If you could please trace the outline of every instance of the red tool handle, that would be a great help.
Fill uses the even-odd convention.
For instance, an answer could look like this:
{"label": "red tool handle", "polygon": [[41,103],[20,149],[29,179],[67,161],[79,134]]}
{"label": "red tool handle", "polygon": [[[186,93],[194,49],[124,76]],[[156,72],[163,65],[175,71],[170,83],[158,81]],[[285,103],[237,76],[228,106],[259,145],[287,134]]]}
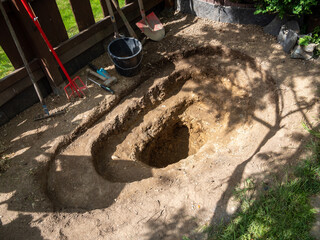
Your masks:
{"label": "red tool handle", "polygon": [[26,1],[27,0],[21,0],[21,1],[29,15],[38,29],[43,38],[51,52],[55,58],[59,65],[69,82],[76,91],[77,91],[76,85],[75,87],[70,77],[56,53],[49,41],[37,20],[38,19],[34,14],[32,10]]}

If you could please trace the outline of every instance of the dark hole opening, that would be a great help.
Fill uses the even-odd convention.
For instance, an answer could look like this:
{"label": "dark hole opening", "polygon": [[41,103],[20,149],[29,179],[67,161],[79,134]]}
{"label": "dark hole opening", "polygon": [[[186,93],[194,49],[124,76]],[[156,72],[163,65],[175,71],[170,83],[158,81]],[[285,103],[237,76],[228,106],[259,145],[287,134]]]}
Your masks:
{"label": "dark hole opening", "polygon": [[166,129],[160,133],[158,137],[146,145],[146,147],[141,153],[141,161],[153,167],[162,168],[186,158],[189,156],[189,141],[190,135],[188,127],[181,123],[177,123],[168,129]]}

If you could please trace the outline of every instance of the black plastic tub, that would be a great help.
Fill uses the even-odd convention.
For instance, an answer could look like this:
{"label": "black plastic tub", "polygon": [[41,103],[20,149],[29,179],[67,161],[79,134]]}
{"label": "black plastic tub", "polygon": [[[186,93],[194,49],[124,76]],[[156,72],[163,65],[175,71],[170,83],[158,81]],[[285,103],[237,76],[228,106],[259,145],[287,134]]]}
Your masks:
{"label": "black plastic tub", "polygon": [[127,77],[131,77],[137,75],[141,69],[142,53],[142,45],[140,41],[134,38],[128,37],[123,38],[118,38],[112,41],[108,46],[108,52],[113,62],[118,73],[123,76]]}

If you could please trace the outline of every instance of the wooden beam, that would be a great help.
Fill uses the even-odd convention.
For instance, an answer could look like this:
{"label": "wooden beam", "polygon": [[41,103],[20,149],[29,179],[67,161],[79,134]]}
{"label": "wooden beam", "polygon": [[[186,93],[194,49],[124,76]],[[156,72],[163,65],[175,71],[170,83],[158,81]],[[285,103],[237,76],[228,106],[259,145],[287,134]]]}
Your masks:
{"label": "wooden beam", "polygon": [[80,0],[82,1],[76,0],[69,0],[78,26],[79,31],[82,31],[86,29],[95,23],[94,17],[92,11],[91,5],[89,0]]}
{"label": "wooden beam", "polygon": [[[0,107],[4,104],[9,101],[28,87],[32,85],[25,67],[23,67],[16,70],[12,73],[5,77],[1,79],[0,80]],[[40,65],[39,60],[33,60],[29,65],[31,70],[35,76],[35,80],[38,81],[44,77],[45,77],[45,75],[42,70]]]}
{"label": "wooden beam", "polygon": [[35,0],[31,2],[31,4],[32,8],[38,18],[38,20],[46,35],[53,47],[68,39],[68,35],[65,27],[60,13],[57,5],[55,0],[46,0],[45,2],[41,0]]}
{"label": "wooden beam", "polygon": [[8,57],[11,63],[16,70],[18,68],[24,65],[21,59],[18,51],[13,41],[12,37],[4,19],[1,13],[0,15],[0,25],[1,33],[0,42],[0,46],[1,46]]}
{"label": "wooden beam", "polygon": [[[0,12],[0,27],[1,31],[0,44],[8,57],[10,61],[15,69],[22,67],[23,63],[19,53],[13,40],[4,18]],[[12,10],[12,5],[8,2],[3,2],[3,6],[14,29],[21,46],[23,50],[28,61],[32,60],[34,58],[34,54],[30,46],[30,40],[25,36],[25,32],[23,28],[19,24]]]}
{"label": "wooden beam", "polygon": [[135,1],[136,0],[125,0],[125,3],[126,5],[131,3]]}

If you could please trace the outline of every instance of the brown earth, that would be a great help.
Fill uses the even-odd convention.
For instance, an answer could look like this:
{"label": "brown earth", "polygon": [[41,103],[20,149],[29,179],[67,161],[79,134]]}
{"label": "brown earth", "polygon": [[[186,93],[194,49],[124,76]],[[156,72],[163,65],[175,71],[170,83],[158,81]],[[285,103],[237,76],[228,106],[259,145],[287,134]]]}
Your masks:
{"label": "brown earth", "polygon": [[[233,189],[249,177],[258,182],[272,183],[275,176],[281,176],[302,157],[308,136],[301,126],[302,121],[312,123],[318,116],[319,61],[293,60],[283,52],[274,38],[263,33],[261,27],[218,23],[185,15],[168,13],[161,20],[165,23],[166,37],[160,42],[147,42],[144,47],[143,68],[141,74],[132,78],[121,77],[115,71],[108,57],[104,55],[94,61],[96,65],[103,66],[118,78],[118,83],[112,87],[117,95],[111,95],[90,84],[86,98],[69,101],[63,96],[51,96],[47,98],[49,109],[54,111],[66,109],[66,114],[38,122],[32,121],[33,117],[42,112],[41,106],[37,104],[25,111],[1,128],[1,157],[7,157],[7,170],[0,175],[0,213],[2,225],[0,233],[0,239],[181,239],[183,235],[194,239],[205,239],[205,235],[199,233],[199,226],[228,219],[237,210],[238,204],[232,197]],[[84,77],[85,68],[78,75]]]}

